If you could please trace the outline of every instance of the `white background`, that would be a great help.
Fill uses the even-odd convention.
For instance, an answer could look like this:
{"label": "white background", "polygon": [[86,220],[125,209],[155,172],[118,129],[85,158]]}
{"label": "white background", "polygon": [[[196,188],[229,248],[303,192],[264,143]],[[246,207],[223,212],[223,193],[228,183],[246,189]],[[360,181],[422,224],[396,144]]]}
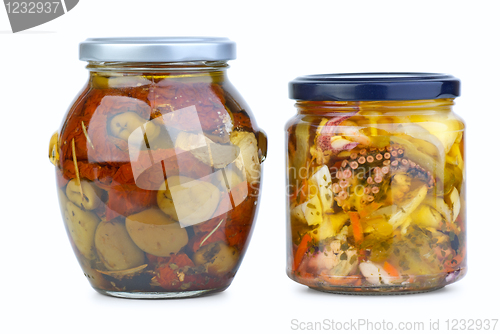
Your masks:
{"label": "white background", "polygon": [[[428,329],[429,319],[440,319],[443,332],[446,319],[469,319],[500,318],[499,298],[500,258],[498,249],[500,230],[498,185],[500,118],[498,99],[500,71],[498,1],[270,1],[247,1],[82,0],[71,12],[49,23],[18,34],[11,34],[5,11],[0,7],[0,104],[2,157],[1,172],[0,271],[1,295],[0,332],[5,333],[126,333],[139,331],[143,333],[292,333],[291,320],[308,321],[367,319],[371,321],[423,321]],[[253,238],[243,263],[232,285],[225,292],[207,297],[183,300],[127,300],[102,296],[91,288],[79,267],[70,247],[59,212],[54,181],[54,168],[47,159],[49,138],[58,127],[67,108],[84,84],[88,74],[78,56],[78,43],[89,37],[130,36],[163,36],[226,36],[238,43],[238,59],[232,62],[229,77],[251,106],[258,123],[269,135],[269,151],[265,166],[263,194]],[[458,98],[455,111],[467,121],[469,273],[463,280],[436,292],[417,295],[385,297],[342,296],[315,292],[288,279],[285,273],[285,228],[284,123],[296,113],[287,95],[287,82],[302,74],[362,71],[428,71],[451,73],[462,80],[462,97]]]}

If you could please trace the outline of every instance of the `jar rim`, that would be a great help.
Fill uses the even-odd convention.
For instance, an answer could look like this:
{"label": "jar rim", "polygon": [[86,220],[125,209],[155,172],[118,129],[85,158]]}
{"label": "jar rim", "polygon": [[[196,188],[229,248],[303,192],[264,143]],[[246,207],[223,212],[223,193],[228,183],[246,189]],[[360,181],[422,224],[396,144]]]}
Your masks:
{"label": "jar rim", "polygon": [[342,73],[309,75],[298,77],[289,83],[289,97],[296,100],[317,101],[379,101],[418,100],[452,98],[460,96],[460,80],[452,75],[436,73],[416,72],[373,72],[369,73]]}
{"label": "jar rim", "polygon": [[223,61],[236,59],[236,43],[227,38],[217,37],[114,37],[110,38],[89,38],[80,44],[80,48],[79,59],[85,61],[110,62],[175,62],[198,61]]}

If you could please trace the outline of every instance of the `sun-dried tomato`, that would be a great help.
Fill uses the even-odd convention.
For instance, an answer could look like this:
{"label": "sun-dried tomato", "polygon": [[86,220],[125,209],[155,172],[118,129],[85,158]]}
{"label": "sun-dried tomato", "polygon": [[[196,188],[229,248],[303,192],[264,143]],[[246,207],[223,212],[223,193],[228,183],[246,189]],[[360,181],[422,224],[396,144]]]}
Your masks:
{"label": "sun-dried tomato", "polygon": [[233,113],[233,117],[234,127],[237,129],[241,129],[247,131],[253,132],[257,132],[257,130],[255,126],[254,127],[255,122],[252,117],[250,117],[245,111],[241,111],[239,112]]}
{"label": "sun-dried tomato", "polygon": [[131,184],[129,185],[122,185],[112,186],[108,191],[108,199],[106,213],[106,218],[108,221],[119,216],[128,216],[147,209],[154,205],[156,205],[157,191],[145,190]]}
{"label": "sun-dried tomato", "polygon": [[194,265],[190,258],[185,254],[173,254],[167,263],[163,264],[157,269],[157,273],[156,278],[158,282],[163,288],[167,289],[172,288],[176,288],[185,283],[185,278],[184,274],[180,270],[185,267],[193,267]]}
{"label": "sun-dried tomato", "polygon": [[[255,201],[256,199],[253,194],[253,188],[245,181],[231,188],[230,192],[231,196],[225,196],[221,201],[215,213],[213,214],[214,218],[193,227],[196,234],[206,235],[213,230],[223,220],[222,225],[217,229],[225,232],[225,239],[230,246],[234,246],[240,250],[243,250],[250,233],[256,210]],[[240,204],[233,208],[235,202]]]}
{"label": "sun-dried tomato", "polygon": [[248,183],[244,182],[231,189],[231,191],[234,192],[233,197],[237,197],[241,198],[247,192],[247,197],[238,205],[233,209],[227,217],[225,228],[225,232],[229,245],[235,247],[241,251],[245,248],[248,238],[250,235],[256,211],[256,207],[255,203],[256,199],[253,188]]}
{"label": "sun-dried tomato", "polygon": [[[212,234],[212,231],[208,232],[204,232],[196,234],[193,238],[191,238],[187,246],[195,252],[201,247],[205,245],[209,244],[213,242],[222,241],[227,242],[225,233],[224,232],[224,226],[219,226],[216,230],[217,224],[214,228],[215,230]],[[203,245],[200,244],[203,242]]]}
{"label": "sun-dried tomato", "polygon": [[[94,181],[96,185],[101,187],[106,188],[106,186],[111,184],[113,177],[116,173],[118,169],[117,167],[103,165],[95,163],[90,163],[82,161],[78,161],[77,166],[78,164],[79,175],[80,179],[87,179],[91,181]],[[61,181],[64,180],[65,184],[71,179],[76,178],[75,168],[73,160],[66,160],[63,164],[63,175],[61,175]]]}
{"label": "sun-dried tomato", "polygon": [[145,252],[148,263],[155,265],[158,265],[163,263],[167,263],[170,259],[170,257],[162,257],[156,256]]}
{"label": "sun-dried tomato", "polygon": [[[190,152],[183,152],[179,149],[158,149],[151,151],[145,151],[139,155],[137,160],[131,163],[123,164],[118,170],[114,176],[113,181],[114,184],[135,184],[139,187],[145,189],[158,189],[165,180],[166,177],[181,175],[197,179],[203,177],[212,173],[212,168],[196,159]],[[134,169],[136,174],[139,174],[135,180]]]}
{"label": "sun-dried tomato", "polygon": [[108,134],[108,122],[117,114],[131,111],[136,113],[141,117],[145,119],[149,119],[151,110],[149,106],[146,102],[133,98],[122,96],[104,96],[97,107],[94,112],[87,131],[94,148],[88,150],[88,156],[90,161],[100,162],[104,162],[111,165],[118,165],[130,161],[127,142]]}
{"label": "sun-dried tomato", "polygon": [[[193,131],[198,130],[197,123],[192,121],[195,119],[199,119],[202,129],[207,132],[211,132],[231,121],[231,117],[225,106],[224,92],[219,85],[211,83],[198,83],[190,84],[169,80],[163,80],[151,89],[148,98],[155,112],[160,112],[168,122],[168,125],[183,131]],[[196,106],[196,111],[193,109],[189,109],[185,112],[168,115],[168,113],[191,106]]]}

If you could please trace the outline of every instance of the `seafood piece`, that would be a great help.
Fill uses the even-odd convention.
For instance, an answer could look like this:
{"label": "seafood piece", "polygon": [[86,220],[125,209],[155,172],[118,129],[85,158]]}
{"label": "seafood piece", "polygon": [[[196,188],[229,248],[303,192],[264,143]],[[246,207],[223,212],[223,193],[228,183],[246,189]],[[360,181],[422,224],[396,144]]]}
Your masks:
{"label": "seafood piece", "polygon": [[[398,270],[401,275],[427,275],[438,272],[442,263],[436,255],[436,241],[432,241],[432,233],[428,229],[424,229],[415,224],[410,224],[406,235],[392,244],[392,250],[387,260],[391,263],[398,264]],[[451,246],[438,243],[444,247],[439,247],[439,254]],[[437,240],[445,241],[437,237]]]}
{"label": "seafood piece", "polygon": [[335,213],[331,210],[327,210],[329,211],[324,212],[323,219],[316,231],[318,231],[312,235],[316,241],[322,240],[336,236],[344,225],[349,219],[349,215],[344,212]]}
{"label": "seafood piece", "polygon": [[295,217],[300,221],[306,223],[311,226],[314,225],[321,224],[323,220],[323,213],[322,209],[321,202],[318,195],[314,195],[313,197],[308,200],[292,209],[291,214]]}
{"label": "seafood piece", "polygon": [[412,179],[409,175],[405,174],[397,174],[393,176],[393,178],[390,191],[393,199],[393,202],[399,203],[403,200],[405,196],[410,190]]}
{"label": "seafood piece", "polygon": [[203,134],[194,134],[185,132],[181,132],[177,137],[175,144],[175,146],[182,149],[182,150],[191,152],[194,156],[202,162],[217,169],[223,168],[234,161],[237,157],[239,153],[238,147],[234,145],[223,145],[215,143]]}
{"label": "seafood piece", "polygon": [[422,202],[436,209],[444,218],[446,222],[452,223],[453,221],[453,213],[448,205],[442,197],[431,197],[429,196]]}
{"label": "seafood piece", "polygon": [[107,269],[115,271],[125,270],[137,267],[143,265],[145,261],[144,253],[137,247],[128,234],[124,224],[115,220],[111,221],[102,221],[97,228],[95,235],[95,246],[99,257]]}
{"label": "seafood piece", "polygon": [[316,144],[315,146],[311,147],[311,154],[320,165],[328,163],[331,156],[339,153],[339,152],[352,149],[359,145],[360,143],[345,139],[338,135],[339,131],[336,127],[354,114],[350,114],[348,115],[335,117],[329,120],[325,118],[323,118],[316,132],[317,133]]}
{"label": "seafood piece", "polygon": [[461,128],[459,121],[455,119],[448,119],[442,116],[431,117],[427,116],[413,115],[411,118],[412,122],[418,122],[418,125],[426,129],[430,133],[439,139],[443,146],[445,154],[449,152],[452,146],[458,138]]}
{"label": "seafood piece", "polygon": [[332,207],[333,203],[333,192],[331,187],[332,183],[330,171],[326,165],[317,170],[311,177],[310,179],[317,188],[317,192],[321,202],[323,210],[327,210],[327,209]]}
{"label": "seafood piece", "polygon": [[236,166],[243,171],[245,176],[246,174],[247,182],[252,183],[260,181],[260,162],[258,153],[258,149],[257,140],[254,134],[250,132],[238,131],[233,131],[230,136],[230,140],[232,144],[238,146],[240,150],[240,154],[235,162]]}
{"label": "seafood piece", "polygon": [[464,161],[458,144],[454,144],[451,148],[449,153],[446,157],[446,162],[452,165],[457,166],[461,169],[460,170],[464,171]]}
{"label": "seafood piece", "polygon": [[[292,141],[289,142],[290,166],[294,168],[293,172],[290,167],[289,177],[294,185],[297,180],[298,173],[301,169],[305,168],[306,164],[306,160],[308,156],[309,150],[308,145],[310,136],[309,131],[310,127],[309,123],[305,122],[301,122],[296,126],[294,134],[295,135],[295,139],[292,144]],[[295,143],[295,148],[293,145]]]}
{"label": "seafood piece", "polygon": [[405,221],[422,202],[425,198],[428,190],[426,186],[422,186],[422,187],[415,191],[411,199],[404,203],[398,211],[392,215],[388,222],[395,228],[399,227],[399,226],[405,222]]}
{"label": "seafood piece", "polygon": [[85,211],[86,210],[81,209],[69,200],[66,204],[66,209],[64,214],[64,218],[68,230],[75,245],[83,256],[89,259],[93,259],[95,256],[93,251],[94,245],[94,234],[100,219],[94,213]]}
{"label": "seafood piece", "polygon": [[372,140],[371,137],[367,136],[368,135],[363,134],[359,126],[355,123],[351,121],[348,120],[344,122],[341,125],[340,131],[344,137],[353,142],[357,142],[358,143],[366,146],[370,146],[372,144]]}
{"label": "seafood piece", "polygon": [[347,238],[348,228],[345,226],[335,239],[328,244],[321,250],[308,257],[304,262],[303,266],[306,271],[323,272],[328,276],[332,277],[337,276],[345,276],[353,273],[356,271],[358,263],[357,250],[347,243]]}
{"label": "seafood piece", "polygon": [[364,226],[365,226],[363,231],[365,234],[369,234],[366,239],[374,238],[378,240],[385,240],[390,237],[391,237],[393,233],[395,228],[389,223],[387,216],[381,215],[377,216],[373,215],[371,218],[367,218],[362,220]]}
{"label": "seafood piece", "polygon": [[429,205],[423,204],[418,207],[411,215],[411,220],[420,226],[427,227],[438,228],[441,223],[443,219],[442,215],[435,209]]}
{"label": "seafood piece", "polygon": [[435,135],[431,134],[428,130],[421,126],[416,124],[409,123],[405,123],[399,125],[396,130],[396,133],[402,133],[408,135],[405,139],[411,142],[414,142],[417,149],[430,156],[434,156],[442,160],[446,154],[445,149],[442,143]]}
{"label": "seafood piece", "polygon": [[238,261],[239,255],[238,251],[233,247],[228,246],[223,242],[215,242],[201,247],[194,255],[194,263],[197,265],[204,265],[209,275],[219,276],[223,276],[231,271],[236,265]]}
{"label": "seafood piece", "polygon": [[211,218],[217,208],[221,195],[219,189],[211,183],[180,176],[168,178],[161,186],[158,192],[157,199],[159,208],[168,215],[185,226],[200,223]]}
{"label": "seafood piece", "polygon": [[[85,180],[81,180],[79,185],[77,179],[73,179],[68,182],[66,189],[66,194],[69,200],[81,208],[85,208],[87,210],[94,210],[102,202],[100,198],[102,195],[102,190],[98,188],[91,183]],[[79,191],[82,190],[82,193]]]}
{"label": "seafood piece", "polygon": [[327,166],[323,166],[316,171],[308,180],[308,186],[307,190],[309,199],[303,203],[295,207],[292,211],[292,215],[299,219],[301,221],[310,225],[320,224],[323,220],[323,213],[331,208],[333,204],[333,192],[331,186],[332,185],[330,172]]}
{"label": "seafood piece", "polygon": [[416,146],[407,140],[403,138],[396,136],[391,136],[391,141],[392,147],[399,147],[403,150],[405,158],[413,162],[422,168],[427,172],[435,174],[437,180],[443,180],[444,162],[442,161],[436,160],[426,154],[419,151]]}
{"label": "seafood piece", "polygon": [[165,257],[177,252],[188,243],[188,235],[186,230],[179,225],[179,223],[173,220],[158,209],[152,208],[127,217],[125,225],[128,233],[133,241],[139,248],[145,252],[156,256]]}
{"label": "seafood piece", "polygon": [[336,173],[332,174],[332,187],[334,199],[338,206],[342,207],[346,212],[353,208],[357,211],[380,200],[388,193],[392,196],[385,197],[387,201],[393,200],[397,202],[405,197],[410,188],[410,180],[418,180],[425,184],[427,188],[433,188],[437,182],[430,172],[407,157],[405,148],[399,145],[392,145],[385,148],[372,150],[362,149],[352,150],[349,158],[342,161]]}
{"label": "seafood piece", "polygon": [[449,196],[448,200],[448,204],[452,210],[452,222],[455,222],[460,212],[461,206],[460,200],[460,196],[458,190],[454,187]]}
{"label": "seafood piece", "polygon": [[377,264],[370,261],[366,261],[359,264],[359,268],[361,272],[368,282],[373,285],[390,284],[393,282],[394,278],[390,276],[385,269],[381,266]]}

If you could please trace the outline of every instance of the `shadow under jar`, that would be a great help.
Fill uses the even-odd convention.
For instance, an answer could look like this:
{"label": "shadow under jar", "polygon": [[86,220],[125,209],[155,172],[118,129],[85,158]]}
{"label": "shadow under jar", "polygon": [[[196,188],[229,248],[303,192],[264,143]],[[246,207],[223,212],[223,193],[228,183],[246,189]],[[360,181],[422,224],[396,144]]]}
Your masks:
{"label": "shadow under jar", "polygon": [[459,96],[459,80],[449,75],[426,73],[360,73],[354,74],[312,75],[297,78],[290,83],[290,98],[297,100],[297,115],[286,125],[288,158],[287,165],[288,203],[287,246],[287,275],[295,281],[321,291],[350,294],[398,294],[431,291],[460,280],[466,274],[466,239],[464,133],[464,123],[452,110],[455,97]]}
{"label": "shadow under jar", "polygon": [[222,38],[104,38],[87,40],[80,45],[80,59],[88,61],[89,81],[70,108],[59,131],[52,136],[49,149],[49,158],[56,167],[56,179],[61,211],[71,244],[85,275],[94,289],[106,295],[133,298],[171,298],[190,297],[225,290],[233,279],[247,249],[258,207],[262,163],[266,157],[267,141],[264,132],[260,131],[248,107],[226,77],[227,61],[235,58],[235,43]]}

